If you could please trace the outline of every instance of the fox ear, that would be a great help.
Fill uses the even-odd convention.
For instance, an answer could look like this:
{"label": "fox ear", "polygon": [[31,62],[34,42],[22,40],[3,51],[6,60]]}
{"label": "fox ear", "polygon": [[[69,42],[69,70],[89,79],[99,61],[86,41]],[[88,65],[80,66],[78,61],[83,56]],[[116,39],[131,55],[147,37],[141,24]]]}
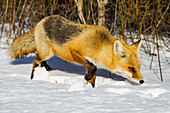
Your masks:
{"label": "fox ear", "polygon": [[118,54],[119,55],[123,58],[124,57],[126,57],[125,52],[124,45],[118,40],[117,39],[114,43],[114,53]]}
{"label": "fox ear", "polygon": [[140,39],[140,40],[136,42],[133,44],[131,45],[134,46],[137,48],[138,51],[142,43],[142,39]]}

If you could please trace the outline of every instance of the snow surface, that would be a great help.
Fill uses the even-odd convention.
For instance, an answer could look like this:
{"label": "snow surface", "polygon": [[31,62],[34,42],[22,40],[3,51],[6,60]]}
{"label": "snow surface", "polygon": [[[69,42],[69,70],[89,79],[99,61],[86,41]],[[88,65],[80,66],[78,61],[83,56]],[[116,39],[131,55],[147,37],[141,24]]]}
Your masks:
{"label": "snow surface", "polygon": [[[96,87],[94,88],[84,80],[85,69],[83,66],[79,66],[69,63],[58,58],[54,57],[47,62],[55,70],[47,72],[44,67],[40,67],[36,68],[35,73],[34,79],[30,81],[30,75],[32,66],[32,62],[35,56],[34,54],[31,54],[26,57],[12,61],[9,58],[7,54],[7,49],[0,49],[0,113],[170,113],[170,66],[163,57],[161,62],[163,71],[164,82],[160,82],[160,78],[158,74],[157,77],[152,70],[149,70],[150,58],[145,54],[141,51],[141,58],[142,62],[141,71],[145,81],[145,83],[141,85],[135,85],[126,80],[125,79],[114,74],[109,75],[109,72],[104,70],[98,70],[97,74],[96,83]],[[158,67],[156,60],[154,62],[154,68]],[[170,58],[170,53],[166,53],[168,58]]]}

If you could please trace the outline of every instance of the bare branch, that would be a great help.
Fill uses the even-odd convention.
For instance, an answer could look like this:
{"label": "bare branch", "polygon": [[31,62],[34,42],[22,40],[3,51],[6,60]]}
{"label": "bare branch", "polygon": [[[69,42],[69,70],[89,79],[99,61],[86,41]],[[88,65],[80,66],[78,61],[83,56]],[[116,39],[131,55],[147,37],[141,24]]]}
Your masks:
{"label": "bare branch", "polygon": [[86,24],[86,22],[84,18],[82,10],[83,8],[83,0],[77,0],[79,1],[75,0],[76,4],[77,4],[78,12],[79,17],[82,23]]}

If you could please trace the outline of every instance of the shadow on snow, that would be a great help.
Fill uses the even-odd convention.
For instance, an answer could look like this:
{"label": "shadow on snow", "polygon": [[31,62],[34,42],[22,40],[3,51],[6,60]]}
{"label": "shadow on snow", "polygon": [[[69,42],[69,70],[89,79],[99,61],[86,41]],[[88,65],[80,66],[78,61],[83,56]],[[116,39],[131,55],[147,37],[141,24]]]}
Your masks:
{"label": "shadow on snow", "polygon": [[[85,67],[81,65],[77,65],[66,61],[61,59],[58,57],[52,57],[52,58],[47,61],[47,62],[52,69],[54,70],[58,70],[70,73],[73,73],[81,75],[85,75],[86,71]],[[113,79],[117,81],[123,81],[126,79],[116,74],[112,73],[109,72],[109,71],[101,69],[98,69],[97,72],[97,76],[106,77],[104,78],[109,78]],[[25,56],[25,57],[17,59],[11,62],[12,65],[27,64],[32,64],[33,60],[34,60],[35,56],[28,56],[30,57]]]}

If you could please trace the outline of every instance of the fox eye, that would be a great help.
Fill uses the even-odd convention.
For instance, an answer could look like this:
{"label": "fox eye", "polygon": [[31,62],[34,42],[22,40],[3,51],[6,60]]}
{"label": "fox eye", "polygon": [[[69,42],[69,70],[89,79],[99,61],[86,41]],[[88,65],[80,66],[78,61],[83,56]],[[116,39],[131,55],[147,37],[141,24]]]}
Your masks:
{"label": "fox eye", "polygon": [[126,58],[126,55],[123,54],[121,57],[124,58]]}
{"label": "fox eye", "polygon": [[132,70],[134,72],[136,72],[134,67],[129,67],[131,66],[127,67]]}

